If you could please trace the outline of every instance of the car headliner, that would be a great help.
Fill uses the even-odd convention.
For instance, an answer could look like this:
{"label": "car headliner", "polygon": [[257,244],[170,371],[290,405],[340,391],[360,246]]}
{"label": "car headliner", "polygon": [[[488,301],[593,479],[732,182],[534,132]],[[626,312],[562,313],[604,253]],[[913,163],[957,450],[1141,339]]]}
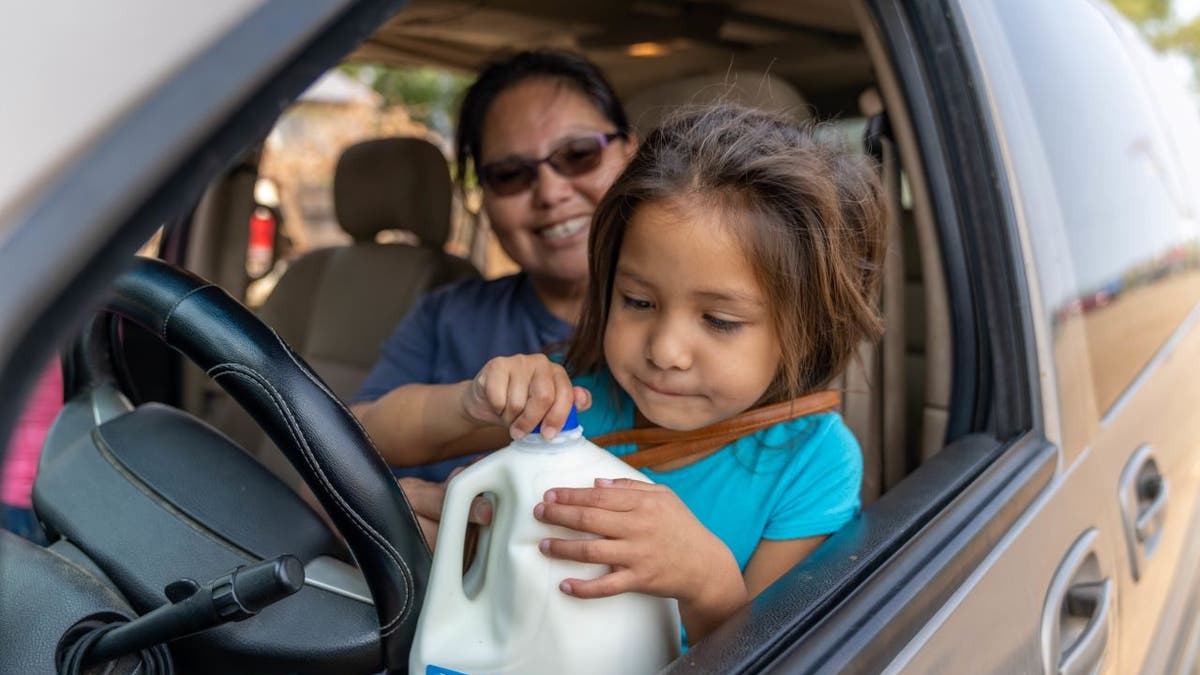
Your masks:
{"label": "car headliner", "polygon": [[[842,0],[809,0],[783,3],[776,0],[736,0],[728,3],[657,0],[621,0],[587,3],[564,3],[557,0],[501,0],[486,3],[445,0],[417,0],[407,5],[349,57],[396,65],[431,64],[473,71],[501,52],[540,46],[554,46],[581,51],[603,68],[621,95],[626,97],[659,82],[731,70],[768,71],[794,85],[810,101],[852,92],[855,97],[871,80],[870,65],[860,39],[855,10],[859,3]],[[667,53],[650,57],[631,56],[629,46],[640,43],[658,43]]]}

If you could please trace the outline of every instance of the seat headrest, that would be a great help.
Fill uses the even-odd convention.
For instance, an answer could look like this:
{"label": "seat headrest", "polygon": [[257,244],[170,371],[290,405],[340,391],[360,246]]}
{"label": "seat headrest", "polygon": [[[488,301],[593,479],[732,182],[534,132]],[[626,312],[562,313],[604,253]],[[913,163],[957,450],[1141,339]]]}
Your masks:
{"label": "seat headrest", "polygon": [[339,225],[357,241],[374,241],[376,234],[382,231],[397,229],[410,231],[425,245],[440,246],[446,242],[449,232],[452,189],[448,165],[443,153],[431,142],[418,138],[386,138],[361,142],[351,146],[344,151],[338,161],[334,178],[334,208]]}
{"label": "seat headrest", "polygon": [[626,108],[631,122],[642,136],[659,126],[676,109],[722,102],[739,104],[787,116],[800,122],[811,115],[804,97],[792,86],[773,74],[751,71],[722,71],[715,73],[676,80],[653,86],[638,93],[627,102]]}

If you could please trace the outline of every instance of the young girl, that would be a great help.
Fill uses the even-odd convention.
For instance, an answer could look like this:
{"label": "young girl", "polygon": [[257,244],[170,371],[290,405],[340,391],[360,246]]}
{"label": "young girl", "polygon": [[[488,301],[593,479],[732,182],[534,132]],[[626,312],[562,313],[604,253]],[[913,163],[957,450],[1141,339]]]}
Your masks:
{"label": "young girl", "polygon": [[[678,117],[650,135],[597,209],[589,244],[591,279],[578,332],[562,366],[539,354],[492,359],[472,381],[423,389],[420,415],[396,422],[409,442],[407,456],[389,459],[415,463],[500,445],[541,425],[544,437],[554,436],[575,404],[588,437],[646,425],[690,431],[727,420],[754,407],[785,401],[822,388],[844,368],[861,340],[877,338],[882,328],[874,300],[882,257],[885,214],[879,183],[869,161],[818,139],[813,129],[740,107],[718,106]],[[598,579],[563,579],[561,591],[584,599],[634,591],[677,598],[689,641],[699,640],[848,521],[858,510],[862,467],[859,446],[838,415],[829,412],[779,423],[714,450],[642,470],[655,484],[597,478],[594,489],[551,489],[533,512],[539,520],[598,535],[600,539],[542,541],[541,550],[549,556],[610,565],[612,572]],[[637,449],[628,446],[610,448],[618,456]]]}

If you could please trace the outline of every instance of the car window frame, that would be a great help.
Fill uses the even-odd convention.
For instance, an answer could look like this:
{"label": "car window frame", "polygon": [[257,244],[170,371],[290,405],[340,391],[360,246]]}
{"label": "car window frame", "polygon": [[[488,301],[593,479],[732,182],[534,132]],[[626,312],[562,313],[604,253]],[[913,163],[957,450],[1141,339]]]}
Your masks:
{"label": "car window frame", "polygon": [[404,0],[323,0],[299,5],[282,0],[267,0],[126,112],[107,133],[49,180],[11,221],[9,233],[0,250],[0,264],[11,287],[0,298],[0,315],[8,318],[0,328],[0,378],[13,394],[0,401],[0,429],[7,435],[40,368],[61,341],[80,326],[111,281],[131,263],[130,255],[161,225],[196,203],[207,184],[245,148],[266,134],[282,106],[298,97],[316,78],[339,61],[404,4]]}

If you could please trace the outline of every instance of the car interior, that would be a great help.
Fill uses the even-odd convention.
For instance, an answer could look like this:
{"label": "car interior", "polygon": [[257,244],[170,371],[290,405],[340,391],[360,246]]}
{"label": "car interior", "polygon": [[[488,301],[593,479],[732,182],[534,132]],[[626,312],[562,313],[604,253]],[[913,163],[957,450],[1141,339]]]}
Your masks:
{"label": "car interior", "polygon": [[[433,65],[472,72],[506,50],[559,45],[579,50],[602,67],[621,95],[634,128],[645,134],[675,108],[730,100],[845,129],[852,141],[878,157],[893,209],[882,297],[888,327],[881,343],[861,349],[857,363],[842,376],[844,415],[865,450],[864,501],[873,500],[945,444],[950,384],[949,318],[934,227],[927,206],[916,192],[912,152],[905,166],[896,146],[905,143],[901,100],[885,105],[887,69],[873,64],[852,3],[743,3],[677,6],[669,3],[635,3],[623,10],[593,9],[522,3],[477,5],[414,1],[391,19],[346,60],[399,65]],[[339,225],[353,237],[350,245],[312,250],[294,261],[258,311],[344,400],[352,396],[377,356],[380,344],[417,297],[433,287],[479,273],[468,261],[436,250],[446,241],[453,199],[445,159],[419,138],[383,138],[350,146],[338,160],[332,197]],[[184,266],[241,298],[246,288],[245,243],[255,165],[244,161],[211,186],[183,236],[168,233]],[[289,469],[253,424],[203,373],[187,368],[179,394],[183,407],[208,421],[286,475]],[[375,243],[378,232],[401,229],[416,235],[402,243]],[[638,56],[637,45],[654,56]]]}
{"label": "car interior", "polygon": [[[255,314],[200,289],[194,279],[144,261],[117,290],[113,304],[126,319],[112,325],[99,318],[84,331],[68,361],[68,403],[44,452],[35,502],[57,552],[119,587],[137,612],[160,604],[159,590],[197,559],[232,568],[240,559],[263,560],[273,551],[289,551],[305,564],[304,611],[263,612],[254,627],[227,625],[177,643],[229,672],[366,672],[379,667],[380,636],[372,601],[372,575],[394,575],[411,588],[411,574],[394,569],[392,553],[367,532],[333,534],[306,502],[277,481],[297,488],[304,480],[283,455],[312,457],[304,440],[309,432],[352,449],[333,460],[346,475],[375,474],[344,406],[376,358],[380,344],[418,297],[441,284],[486,273],[478,238],[487,237],[486,223],[469,216],[477,239],[468,260],[445,250],[458,208],[444,150],[426,139],[383,136],[351,145],[337,159],[331,194],[337,222],[351,243],[305,251],[293,258]],[[895,74],[860,4],[826,0],[785,3],[751,0],[711,3],[638,2],[564,4],[543,0],[482,3],[416,0],[391,17],[345,60],[394,66],[429,65],[470,73],[506,51],[550,45],[578,50],[602,67],[622,97],[638,133],[645,133],[676,107],[728,99],[819,122],[876,158],[892,208],[881,302],[887,324],[883,340],[859,349],[859,357],[834,385],[843,392],[843,415],[864,449],[864,509],[964,432],[951,419],[953,335],[939,235],[923,175],[917,142]],[[165,225],[155,256],[217,285],[238,301],[247,298],[246,250],[262,147],[249,150],[206,189],[196,207]],[[304,416],[282,409],[258,374],[266,372],[307,401]],[[225,494],[231,485],[264,496],[252,517],[210,495]],[[154,445],[136,438],[156,429],[180,449],[172,463],[154,467]],[[169,312],[165,297],[203,300],[219,319]],[[388,522],[387,508],[404,509],[393,497],[374,493],[373,516]],[[110,509],[128,516],[139,532],[106,530]],[[234,351],[245,367],[222,369],[218,350]],[[120,557],[133,541],[147,553],[134,562]],[[84,460],[83,449],[101,437],[102,456]],[[334,612],[355,618],[333,630],[325,622]],[[375,605],[402,606],[400,599],[374,597]],[[266,333],[251,324],[254,314],[271,329]],[[70,488],[82,482],[91,486],[86,495]],[[408,232],[404,237],[380,237],[394,229]],[[298,627],[283,620],[303,616]]]}

